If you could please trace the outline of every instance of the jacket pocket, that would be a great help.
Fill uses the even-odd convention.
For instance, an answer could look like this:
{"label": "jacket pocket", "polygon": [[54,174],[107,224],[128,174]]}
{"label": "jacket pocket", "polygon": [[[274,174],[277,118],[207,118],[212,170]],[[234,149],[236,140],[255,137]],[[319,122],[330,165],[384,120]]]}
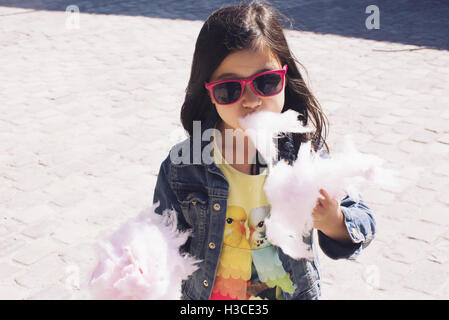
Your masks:
{"label": "jacket pocket", "polygon": [[208,204],[209,203],[207,195],[202,192],[191,192],[182,196],[180,201],[180,206],[183,215],[186,221],[189,225],[192,231],[190,244],[190,248],[187,248],[190,254],[191,254],[198,258],[202,259],[202,249],[206,235]]}
{"label": "jacket pocket", "polygon": [[185,219],[190,226],[190,227],[194,227],[198,221],[207,210],[208,201],[207,197],[204,193],[200,192],[193,192],[181,195],[179,203],[182,210],[182,215],[183,213]]}

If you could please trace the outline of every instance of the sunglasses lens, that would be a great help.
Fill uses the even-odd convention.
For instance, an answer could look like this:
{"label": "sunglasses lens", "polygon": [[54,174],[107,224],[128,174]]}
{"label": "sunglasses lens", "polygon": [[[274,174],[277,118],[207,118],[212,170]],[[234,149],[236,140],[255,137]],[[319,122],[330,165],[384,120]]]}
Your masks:
{"label": "sunglasses lens", "polygon": [[262,75],[254,79],[253,84],[254,87],[261,95],[266,96],[274,95],[278,93],[279,93],[282,88],[282,79],[281,75],[275,73],[272,73],[268,74]]}
{"label": "sunglasses lens", "polygon": [[234,102],[238,100],[241,94],[241,86],[239,82],[235,82],[229,81],[231,82],[227,82],[220,84],[219,84],[213,87],[213,92],[215,100],[220,104],[229,104]]}

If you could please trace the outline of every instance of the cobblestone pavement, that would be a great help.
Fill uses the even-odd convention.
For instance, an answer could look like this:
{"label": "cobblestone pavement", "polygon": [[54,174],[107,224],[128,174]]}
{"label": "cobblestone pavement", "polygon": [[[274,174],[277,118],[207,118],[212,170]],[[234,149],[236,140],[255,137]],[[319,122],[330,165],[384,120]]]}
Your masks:
{"label": "cobblestone pavement", "polygon": [[[11,7],[3,0],[0,14],[0,299],[89,299],[86,284],[96,260],[94,245],[99,238],[108,234],[151,202],[159,165],[171,146],[180,138],[179,112],[188,78],[195,40],[203,23],[192,20],[170,20],[142,15],[90,14],[80,12],[80,29],[66,29],[66,13],[62,11]],[[308,71],[310,85],[330,119],[329,145],[334,149],[339,147],[343,135],[351,134],[361,151],[379,155],[398,173],[400,185],[380,189],[364,188],[363,197],[376,214],[378,230],[377,237],[356,261],[332,260],[320,253],[323,299],[436,299],[449,298],[449,127],[449,80],[449,56],[447,50],[415,49],[407,44],[374,41],[365,39],[287,30],[286,34],[292,50]]]}

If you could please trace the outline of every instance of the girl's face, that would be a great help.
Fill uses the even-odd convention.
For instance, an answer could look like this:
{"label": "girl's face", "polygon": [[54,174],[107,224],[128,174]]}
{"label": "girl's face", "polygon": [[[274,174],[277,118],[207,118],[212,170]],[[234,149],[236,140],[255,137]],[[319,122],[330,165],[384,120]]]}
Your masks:
{"label": "girl's face", "polygon": [[[233,79],[246,79],[264,71],[283,69],[277,58],[265,51],[242,50],[232,53],[227,56],[213,73],[209,82]],[[225,105],[216,104],[210,96],[211,101],[216,107],[218,113],[223,122],[223,129],[242,129],[238,123],[238,119],[256,111],[267,111],[280,113],[284,105],[285,97],[284,91],[286,81],[284,81],[284,86],[279,94],[269,97],[262,97],[254,93],[248,82],[245,87],[242,98],[233,104]]]}

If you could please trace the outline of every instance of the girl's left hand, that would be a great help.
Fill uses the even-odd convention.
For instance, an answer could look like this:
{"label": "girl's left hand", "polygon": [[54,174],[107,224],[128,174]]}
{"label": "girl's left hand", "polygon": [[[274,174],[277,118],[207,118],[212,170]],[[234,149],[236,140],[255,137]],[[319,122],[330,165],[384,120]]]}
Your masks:
{"label": "girl's left hand", "polygon": [[320,189],[320,193],[324,198],[319,197],[317,200],[317,203],[313,211],[314,227],[333,239],[340,241],[350,241],[350,237],[344,223],[344,216],[342,211],[340,207],[340,203],[335,198],[331,198],[325,190]]}

